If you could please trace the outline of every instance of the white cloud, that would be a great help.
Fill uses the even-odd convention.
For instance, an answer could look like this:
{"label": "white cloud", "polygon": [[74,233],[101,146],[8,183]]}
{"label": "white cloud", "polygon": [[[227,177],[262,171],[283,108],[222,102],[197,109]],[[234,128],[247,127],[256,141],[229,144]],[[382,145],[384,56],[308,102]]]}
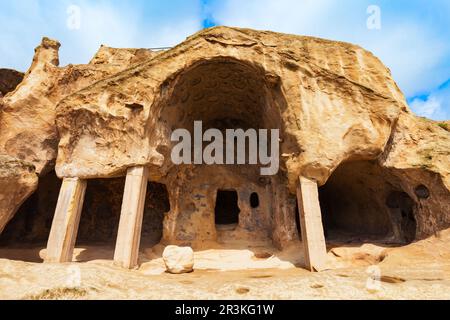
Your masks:
{"label": "white cloud", "polygon": [[[25,71],[31,63],[34,48],[39,44],[43,35],[61,41],[60,59],[62,65],[83,63],[87,63],[102,44],[115,47],[145,48],[175,45],[201,28],[201,20],[199,8],[189,5],[196,0],[185,1],[184,7],[180,8],[180,2],[161,3],[155,0],[137,1],[130,2],[114,1],[64,0],[60,1],[46,0],[29,0],[25,1],[5,1],[0,12],[0,67],[7,67]],[[77,5],[81,10],[81,28],[77,30],[70,30],[67,25],[68,14],[66,9],[71,5]],[[176,5],[180,10],[176,11]]]}
{"label": "white cloud", "polygon": [[442,64],[450,53],[449,43],[443,41],[435,36],[432,31],[412,23],[405,23],[396,25],[385,31],[385,35],[382,34],[369,40],[361,40],[361,43],[364,47],[373,52],[391,69],[394,78],[407,96],[415,95],[438,86],[448,79],[449,75],[449,70],[444,68]]}
{"label": "white cloud", "polygon": [[415,98],[410,104],[411,109],[417,114],[424,117],[431,118],[437,120],[450,120],[450,84],[448,87],[442,88],[435,91],[425,98]]}
{"label": "white cloud", "polygon": [[[81,29],[70,32],[69,39],[71,42],[68,47],[72,49],[76,47],[81,49],[85,59],[91,57],[96,51],[101,44],[115,47],[142,48],[168,46],[172,46],[180,42],[200,28],[200,18],[195,11],[187,12],[179,19],[177,19],[175,24],[172,18],[167,21],[162,21],[156,17],[144,17],[140,11],[145,8],[141,6],[132,6],[126,5],[112,6],[106,2],[94,2],[85,0],[80,3],[82,21]],[[63,49],[60,53],[64,54],[63,61],[71,62],[80,60],[80,52],[72,52],[72,55]]]}
{"label": "white cloud", "polygon": [[441,103],[443,102],[439,100],[435,97],[431,97],[424,100],[418,98],[414,100],[411,104],[411,107],[418,115],[423,116],[429,118],[435,117],[436,113],[440,112],[441,108]]}

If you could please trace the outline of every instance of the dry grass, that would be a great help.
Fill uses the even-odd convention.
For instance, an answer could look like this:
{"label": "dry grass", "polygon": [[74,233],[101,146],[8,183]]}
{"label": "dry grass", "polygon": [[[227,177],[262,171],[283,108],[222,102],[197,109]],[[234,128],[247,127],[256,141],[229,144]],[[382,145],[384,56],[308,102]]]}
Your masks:
{"label": "dry grass", "polygon": [[450,128],[448,124],[446,123],[439,123],[438,126],[447,131],[450,131]]}
{"label": "dry grass", "polygon": [[54,288],[50,289],[47,289],[37,294],[29,296],[24,298],[26,300],[72,300],[81,299],[85,297],[88,293],[87,289],[81,288]]}

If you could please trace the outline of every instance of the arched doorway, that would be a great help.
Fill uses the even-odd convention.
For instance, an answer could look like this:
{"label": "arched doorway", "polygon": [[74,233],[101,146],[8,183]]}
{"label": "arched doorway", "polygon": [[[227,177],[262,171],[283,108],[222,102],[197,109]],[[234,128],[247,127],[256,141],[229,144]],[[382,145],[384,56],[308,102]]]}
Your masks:
{"label": "arched doorway", "polygon": [[360,242],[371,241],[402,244],[409,243],[416,239],[415,203],[411,197],[404,191],[395,176],[386,169],[382,168],[376,161],[353,161],[341,164],[336,170],[325,185],[320,190],[320,199],[325,231],[328,241],[347,242]]}
{"label": "arched doorway", "polygon": [[[170,140],[171,133],[178,129],[185,129],[194,137],[196,133],[194,123],[201,121],[203,132],[209,129],[218,129],[225,138],[227,129],[241,130],[279,129],[282,143],[289,143],[290,136],[284,135],[281,113],[286,109],[286,102],[281,90],[280,79],[269,76],[261,66],[229,58],[221,57],[198,62],[166,81],[161,89],[162,94],[152,107],[161,111],[159,118],[160,123],[157,134],[167,137],[166,145],[157,146],[159,152],[163,154],[165,162],[162,168],[161,181],[167,185],[171,199],[171,210],[164,222],[164,242],[169,243],[191,244],[197,242],[217,240],[217,222],[224,216],[233,217],[232,222],[237,225],[232,236],[240,237],[244,232],[248,238],[261,238],[270,239],[275,228],[273,216],[275,211],[272,204],[273,198],[272,190],[286,188],[284,177],[281,170],[277,179],[270,177],[262,178],[259,165],[239,164],[235,160],[235,165],[195,163],[194,158],[191,164],[174,165],[171,161],[171,151],[174,144]],[[230,197],[232,205],[227,209],[229,214],[222,214],[218,208],[225,196],[224,192],[230,190],[234,192]],[[286,222],[295,225],[295,216],[291,220]],[[246,161],[250,157],[247,148]]]}
{"label": "arched doorway", "polygon": [[215,224],[221,226],[225,225],[229,226],[238,225],[239,221],[239,214],[241,210],[238,205],[238,193],[234,190],[218,190],[217,193],[215,209]]}

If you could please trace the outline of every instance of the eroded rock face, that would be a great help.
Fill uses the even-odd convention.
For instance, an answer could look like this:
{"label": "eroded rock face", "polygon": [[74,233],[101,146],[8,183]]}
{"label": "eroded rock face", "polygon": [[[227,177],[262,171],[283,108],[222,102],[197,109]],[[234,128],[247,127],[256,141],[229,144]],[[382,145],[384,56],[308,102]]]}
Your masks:
{"label": "eroded rock face", "polygon": [[388,169],[399,181],[403,190],[414,200],[415,216],[417,223],[417,238],[424,238],[434,234],[438,231],[450,227],[450,132],[443,128],[441,123],[417,117],[408,113],[402,113],[384,153],[379,160],[382,166]]}
{"label": "eroded rock face", "polygon": [[45,38],[36,50],[32,65],[25,75],[23,80],[14,92],[4,97],[0,114],[0,151],[33,164],[36,168],[36,172],[40,175],[44,175],[54,168],[57,152],[57,148],[59,139],[55,125],[56,105],[65,97],[108,76],[118,72],[129,66],[153,55],[152,51],[140,49],[117,49],[102,47],[90,63],[86,65],[71,65],[64,67],[59,67],[59,61],[58,52],[60,45],[57,41]]}
{"label": "eroded rock face", "polygon": [[[180,45],[142,64],[80,91],[61,102],[57,109],[57,124],[61,137],[56,170],[60,176],[76,176],[87,179],[122,175],[129,166],[144,165],[151,167],[151,179],[165,183],[170,191],[172,207],[164,222],[164,242],[182,244],[217,240],[215,209],[218,189],[237,191],[240,212],[236,230],[229,236],[238,234],[250,238],[269,237],[279,246],[298,237],[295,219],[296,214],[295,189],[300,174],[325,184],[341,163],[359,160],[376,161],[384,152],[400,115],[408,110],[404,97],[393,80],[388,69],[374,56],[358,46],[319,39],[243,29],[213,28],[196,34]],[[203,120],[204,130],[211,128],[227,129],[248,128],[281,129],[281,172],[261,183],[259,175],[248,168],[204,168],[174,167],[170,158],[171,143],[170,136],[172,131],[181,127],[191,131],[195,120]],[[249,202],[251,191],[258,193],[262,198],[261,215]],[[387,218],[374,218],[379,222]]]}
{"label": "eroded rock face", "polygon": [[38,177],[35,173],[32,165],[6,155],[0,155],[0,234],[1,234],[5,226],[13,217],[20,205],[36,190],[38,183]]}
{"label": "eroded rock face", "polygon": [[[78,244],[83,245],[96,244],[106,246],[114,246],[116,241],[123,196],[125,178],[116,178],[114,179],[101,179],[89,181],[83,207],[77,240]],[[54,171],[43,177],[39,177],[39,184],[36,191],[22,204],[12,220],[5,227],[0,237],[0,247],[7,247],[22,244],[45,245],[48,240],[62,181],[57,177]],[[170,208],[167,193],[163,185],[149,182],[143,218],[141,245],[151,247],[160,242],[162,235],[162,220],[165,214]]]}
{"label": "eroded rock face", "polygon": [[365,239],[372,236],[384,239],[388,238],[395,242],[403,243],[425,238],[450,227],[450,190],[449,186],[450,154],[450,133],[443,128],[441,123],[417,117],[408,112],[402,112],[383,154],[375,160],[363,161],[348,161],[341,164],[321,189],[321,205],[326,227],[331,233],[346,233],[347,238],[353,237]]}
{"label": "eroded rock face", "polygon": [[[38,49],[32,66],[17,89],[5,97],[0,115],[0,151],[33,164],[41,176],[53,168],[55,159],[57,176],[90,179],[123,177],[128,167],[149,166],[151,181],[167,185],[171,210],[163,216],[163,240],[165,244],[193,245],[197,241],[217,241],[221,222],[217,220],[219,191],[234,192],[238,216],[225,231],[230,238],[269,239],[279,246],[299,238],[295,190],[300,175],[316,181],[322,187],[321,198],[325,222],[331,226],[329,237],[355,229],[363,232],[355,238],[378,237],[396,242],[408,242],[431,235],[450,226],[450,135],[447,122],[437,123],[413,116],[387,68],[369,52],[355,45],[321,39],[234,28],[219,27],[201,31],[173,49],[157,54],[147,50],[102,48],[88,65],[58,67],[57,42],[45,38]],[[280,170],[277,175],[262,178],[257,167],[239,166],[174,166],[169,154],[174,144],[169,140],[173,130],[182,128],[192,132],[195,120],[203,121],[203,129],[216,128],[220,129],[280,129]],[[258,205],[254,206],[254,193],[258,196]]]}
{"label": "eroded rock face", "polygon": [[[156,53],[143,49],[115,49],[103,46],[88,65],[71,65],[64,67],[59,67],[58,51],[60,46],[58,42],[44,37],[40,46],[36,48],[33,63],[16,89],[5,96],[0,102],[0,153],[6,154],[20,161],[28,163],[35,168],[35,172],[42,177],[54,169],[59,139],[55,123],[56,111],[56,105],[65,97],[97,81],[148,58],[152,57]],[[4,216],[9,217],[18,209],[24,199],[16,198],[10,189],[2,189],[0,191],[0,197],[11,199],[17,199],[13,205],[2,207],[5,212]],[[7,87],[10,92],[14,81],[10,81],[11,72],[6,72]],[[0,72],[0,80],[3,87],[4,72]],[[18,82],[20,74],[16,74],[16,82]],[[4,222],[0,226],[0,231],[4,226]]]}
{"label": "eroded rock face", "polygon": [[[168,154],[163,151],[170,148],[170,131],[179,124],[186,125],[194,118],[204,117],[211,123],[229,119],[252,126],[265,127],[279,127],[283,132],[281,150],[291,192],[295,190],[298,175],[302,174],[323,183],[341,162],[351,158],[375,159],[382,153],[400,112],[407,109],[405,100],[386,67],[373,55],[357,46],[319,39],[243,29],[213,28],[198,33],[180,45],[142,64],[83,90],[61,102],[57,110],[57,124],[61,137],[57,167],[59,176],[77,176],[89,178],[122,174],[128,166],[147,165],[162,169],[160,175],[167,175]],[[130,108],[131,104],[142,108]],[[333,144],[329,141],[341,141]]]}

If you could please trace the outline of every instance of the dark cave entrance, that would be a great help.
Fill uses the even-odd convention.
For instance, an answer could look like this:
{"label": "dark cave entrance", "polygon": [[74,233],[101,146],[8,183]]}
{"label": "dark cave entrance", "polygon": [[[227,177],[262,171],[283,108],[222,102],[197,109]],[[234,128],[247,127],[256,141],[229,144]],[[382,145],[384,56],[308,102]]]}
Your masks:
{"label": "dark cave entrance", "polygon": [[125,182],[125,178],[121,178],[103,179],[92,179],[87,182],[87,186],[80,223],[78,231],[77,242],[78,245],[96,245],[112,247],[115,246],[120,218],[121,208]]}
{"label": "dark cave entrance", "polygon": [[416,237],[417,223],[415,219],[414,212],[414,202],[410,196],[407,193],[398,191],[392,191],[388,196],[386,200],[386,205],[390,210],[391,216],[394,222],[393,226],[393,230],[394,234],[398,238],[407,243],[410,243],[414,241]]}
{"label": "dark cave entrance", "polygon": [[253,192],[250,197],[250,205],[252,209],[257,209],[260,205],[260,201],[258,193],[254,192]]}
{"label": "dark cave entrance", "polygon": [[61,180],[57,177],[55,172],[53,171],[40,178],[37,190],[22,204],[11,221],[6,226],[3,232],[0,236],[0,247],[18,246],[27,247],[45,247],[48,239],[61,185]]}
{"label": "dark cave entrance", "polygon": [[[280,144],[290,146],[282,149],[293,153],[298,152],[294,137],[285,132],[281,115],[288,108],[282,87],[282,79],[267,72],[262,65],[224,56],[210,59],[202,58],[180,72],[167,79],[161,86],[161,94],[155,102],[155,110],[161,110],[158,130],[167,137],[167,145],[172,146],[176,145],[169,138],[176,129],[186,129],[193,137],[195,132],[195,122],[201,121],[203,132],[216,128],[225,138],[227,129],[242,130],[280,129]],[[180,170],[195,171],[194,182],[199,183],[199,175],[208,182],[210,191],[205,192],[198,206],[187,200],[180,201],[181,206],[172,209],[174,227],[165,229],[165,241],[194,241],[213,238],[218,230],[220,239],[227,240],[233,237],[244,237],[251,233],[263,233],[270,224],[265,217],[268,208],[266,199],[261,197],[262,193],[252,195],[246,192],[225,195],[228,190],[217,191],[218,189],[251,184],[262,185],[259,179],[261,164],[249,165],[249,138],[246,138],[245,159],[241,165],[225,165],[223,161],[214,161],[216,168],[233,173],[219,181],[220,178],[204,176],[201,164],[193,164],[194,169],[188,166]],[[168,161],[171,157],[170,149],[163,145],[160,151],[167,161],[165,166],[169,176],[176,176],[180,169],[175,167],[173,163]],[[219,159],[229,155],[225,147],[222,155],[213,154]],[[221,231],[238,231],[233,233],[221,234]],[[232,178],[235,174],[239,176],[239,182]],[[203,150],[210,144],[203,141]],[[237,163],[237,151],[234,155],[234,163]],[[208,226],[204,225],[206,215],[208,219]],[[269,140],[268,152],[271,152]],[[238,197],[241,205],[239,209]],[[189,222],[189,227],[184,226]]]}
{"label": "dark cave entrance", "polygon": [[[89,180],[82,212],[78,236],[78,243],[84,245],[99,245],[103,246],[114,247],[116,243],[122,206],[124,187],[125,189],[125,178],[114,178],[112,179],[101,179]],[[169,197],[166,185],[153,182],[148,182],[143,217],[141,236],[141,244],[151,246],[157,244],[161,239],[162,235],[164,214],[170,210]]]}
{"label": "dark cave entrance", "polygon": [[146,200],[144,209],[142,230],[141,237],[141,248],[146,247],[151,247],[159,243],[163,236],[163,221],[166,213],[170,212],[170,208],[169,194],[166,185],[154,182],[150,182],[147,187]]}
{"label": "dark cave entrance", "polygon": [[216,225],[237,225],[239,222],[239,217],[240,209],[238,205],[238,193],[234,190],[218,190],[217,194],[215,210],[215,221]]}
{"label": "dark cave entrance", "polygon": [[[77,237],[77,245],[104,245],[113,246],[115,243],[120,215],[125,179],[120,177],[113,179],[94,179],[88,181]],[[29,247],[34,246],[46,247],[62,182],[53,171],[44,177],[40,177],[37,191],[26,200],[0,237],[0,243],[10,246],[21,245]]]}
{"label": "dark cave entrance", "polygon": [[371,241],[401,243],[409,243],[415,240],[416,232],[416,222],[414,214],[415,204],[411,197],[403,191],[395,176],[374,161],[354,161],[344,163],[339,166],[324,186],[320,188],[319,195],[325,232],[327,240],[341,242],[358,242]]}
{"label": "dark cave entrance", "polygon": [[[115,246],[120,218],[125,181],[124,177],[108,179],[93,179],[88,181],[77,237],[77,245],[97,245],[111,247]],[[54,171],[40,178],[38,188],[23,204],[0,236],[0,247],[46,247],[62,182]],[[142,243],[151,245],[159,242],[162,236],[162,225],[165,213],[170,210],[169,198],[166,185],[151,182],[148,184],[142,229]]]}

